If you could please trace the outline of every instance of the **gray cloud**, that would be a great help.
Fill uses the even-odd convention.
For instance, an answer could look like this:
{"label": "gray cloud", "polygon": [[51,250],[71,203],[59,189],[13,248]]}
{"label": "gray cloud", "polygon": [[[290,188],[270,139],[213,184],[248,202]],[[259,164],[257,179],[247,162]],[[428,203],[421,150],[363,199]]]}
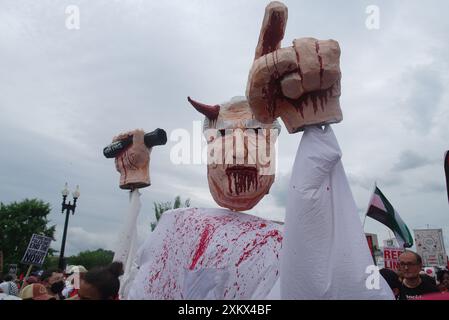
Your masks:
{"label": "gray cloud", "polygon": [[433,127],[433,120],[436,113],[442,100],[442,96],[444,92],[443,77],[444,70],[439,63],[421,65],[407,71],[403,76],[402,80],[409,93],[404,97],[403,108],[408,111],[407,115],[404,119],[405,124],[411,129],[426,134]]}
{"label": "gray cloud", "polygon": [[393,170],[400,171],[401,171],[418,168],[426,165],[429,163],[428,159],[427,159],[419,154],[410,150],[404,150],[400,155],[400,156],[397,163],[393,166]]}
{"label": "gray cloud", "polygon": [[422,183],[418,188],[417,186],[416,191],[421,192],[431,192],[429,193],[435,192],[442,193],[446,192],[446,186],[444,182],[445,181],[440,182],[432,181],[428,182],[426,182]]}

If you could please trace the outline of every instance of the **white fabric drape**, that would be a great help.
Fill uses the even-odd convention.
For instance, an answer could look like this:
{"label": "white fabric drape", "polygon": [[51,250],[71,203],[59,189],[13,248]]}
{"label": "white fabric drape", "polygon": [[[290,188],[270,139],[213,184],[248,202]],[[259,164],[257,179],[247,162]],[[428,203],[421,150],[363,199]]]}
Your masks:
{"label": "white fabric drape", "polygon": [[127,216],[126,216],[123,230],[120,234],[114,256],[113,261],[118,261],[123,263],[124,273],[120,280],[121,284],[119,294],[120,298],[126,297],[129,285],[131,272],[135,267],[133,264],[136,254],[137,236],[137,219],[141,208],[140,193],[138,189],[134,189],[129,195],[130,205]]}
{"label": "white fabric drape", "polygon": [[306,128],[296,155],[289,186],[285,222],[283,248],[281,254],[281,270],[280,287],[282,299],[393,299],[392,292],[382,277],[378,278],[379,288],[370,286],[368,277],[375,273],[366,272],[368,266],[372,266],[373,262],[353,197],[340,159],[342,155],[336,138],[330,126],[323,128],[317,126]]}

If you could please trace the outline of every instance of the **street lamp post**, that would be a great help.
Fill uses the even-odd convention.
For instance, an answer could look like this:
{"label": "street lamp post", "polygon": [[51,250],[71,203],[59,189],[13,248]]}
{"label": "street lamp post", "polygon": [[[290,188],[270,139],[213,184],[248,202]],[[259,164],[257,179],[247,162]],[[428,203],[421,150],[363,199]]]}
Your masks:
{"label": "street lamp post", "polygon": [[72,205],[70,201],[66,204],[66,199],[69,193],[70,193],[67,186],[67,182],[64,188],[61,193],[62,193],[63,200],[62,205],[62,213],[64,213],[64,209],[66,211],[66,215],[64,228],[62,241],[59,259],[59,268],[64,271],[65,265],[65,260],[64,256],[66,237],[67,230],[70,212],[72,212],[72,216],[74,214],[76,206],[76,202],[80,195],[79,189],[78,185],[76,189],[72,194],[73,198],[73,203]]}

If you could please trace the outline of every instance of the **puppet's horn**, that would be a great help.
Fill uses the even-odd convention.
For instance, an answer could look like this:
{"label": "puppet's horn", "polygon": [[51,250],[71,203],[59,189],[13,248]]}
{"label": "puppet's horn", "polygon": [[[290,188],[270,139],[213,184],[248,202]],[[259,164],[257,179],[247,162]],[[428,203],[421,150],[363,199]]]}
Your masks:
{"label": "puppet's horn", "polygon": [[211,120],[215,120],[218,116],[220,108],[220,106],[219,105],[215,105],[213,106],[204,104],[196,101],[188,97],[188,100],[192,105],[195,109],[204,115]]}

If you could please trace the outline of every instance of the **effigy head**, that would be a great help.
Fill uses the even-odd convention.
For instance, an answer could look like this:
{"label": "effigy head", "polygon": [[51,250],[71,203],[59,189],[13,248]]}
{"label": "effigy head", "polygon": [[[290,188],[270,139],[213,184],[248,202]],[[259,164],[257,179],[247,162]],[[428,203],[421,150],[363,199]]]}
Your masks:
{"label": "effigy head", "polygon": [[279,2],[271,2],[266,8],[255,56],[249,75],[246,92],[247,99],[256,119],[264,123],[270,123],[279,116],[282,120],[290,134],[303,130],[305,126],[327,124],[340,122],[342,118],[339,100],[341,94],[340,87],[341,74],[339,62],[340,56],[340,50],[338,42],[333,40],[318,40],[314,38],[305,38],[295,39],[292,47],[280,48],[284,35],[288,13],[287,7]]}
{"label": "effigy head", "polygon": [[269,124],[265,124],[256,120],[245,97],[234,97],[228,102],[218,105],[206,105],[188,98],[189,102],[200,112],[205,115],[203,130],[208,146],[207,158],[208,162],[208,181],[211,194],[218,205],[237,211],[242,211],[251,209],[268,193],[274,181],[276,165],[275,160],[276,151],[275,143],[280,130],[280,124],[275,120]]}

